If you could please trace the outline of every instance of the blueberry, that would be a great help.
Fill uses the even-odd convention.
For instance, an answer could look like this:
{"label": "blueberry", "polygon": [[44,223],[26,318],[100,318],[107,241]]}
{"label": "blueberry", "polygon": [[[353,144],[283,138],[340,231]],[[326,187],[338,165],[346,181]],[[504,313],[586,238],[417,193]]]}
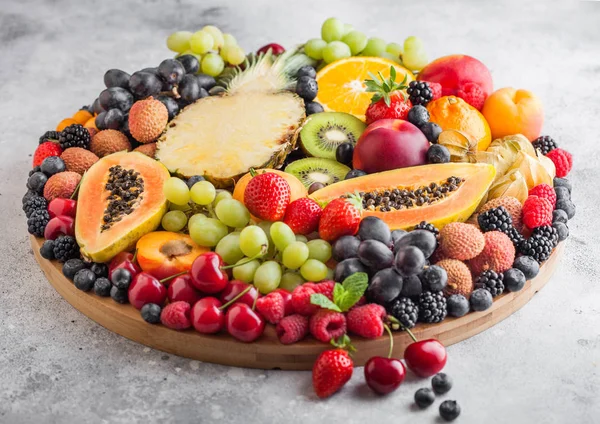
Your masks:
{"label": "blueberry", "polygon": [[111,279],[113,285],[119,289],[123,290],[127,290],[132,280],[131,272],[123,268],[118,268],[112,272]]}
{"label": "blueberry", "polygon": [[[475,311],[484,311],[488,309],[492,306],[493,300],[491,293],[487,290],[482,288],[481,289],[477,289],[472,292],[470,299],[471,308]],[[505,276],[506,279],[506,273]]]}
{"label": "blueberry", "polygon": [[454,294],[447,298],[447,309],[448,315],[455,317],[461,317],[465,315],[469,312],[470,308],[469,302],[466,297],[460,294]]}
{"label": "blueberry", "polygon": [[312,101],[310,102],[305,102],[306,115],[308,116],[314,114],[324,112],[324,108],[321,104],[317,102]]}
{"label": "blueberry", "polygon": [[433,404],[435,400],[435,396],[432,390],[428,388],[420,388],[415,392],[414,399],[416,404],[422,409],[426,408]]}
{"label": "blueberry", "polygon": [[198,59],[195,56],[188,54],[185,55],[177,56],[176,60],[180,62],[184,68],[186,74],[196,74],[200,68],[200,64]]}
{"label": "blueberry", "polygon": [[123,304],[128,303],[128,290],[126,289],[120,289],[113,285],[111,289],[110,290],[110,295],[113,300],[118,303]]}
{"label": "blueberry", "polygon": [[436,394],[441,395],[449,392],[452,387],[453,383],[452,379],[448,375],[444,373],[437,373],[432,379],[432,386],[433,390]]}
{"label": "blueberry", "polygon": [[41,171],[47,176],[49,177],[55,174],[66,171],[66,167],[64,161],[58,156],[51,156],[46,158],[45,158],[40,167]]}
{"label": "blueberry", "polygon": [[307,76],[303,76],[298,78],[296,86],[296,92],[300,97],[309,102],[314,100],[316,98],[318,91],[318,85],[315,79]]}
{"label": "blueberry", "polygon": [[432,144],[429,148],[427,152],[427,162],[433,164],[446,163],[450,162],[450,153],[447,147],[439,144]]}
{"label": "blueberry", "polygon": [[392,243],[394,247],[400,239],[401,238],[408,233],[404,230],[398,229],[391,232]]}
{"label": "blueberry", "polygon": [[209,90],[216,86],[216,81],[214,77],[204,74],[199,74],[197,75],[196,76],[196,80],[197,78],[200,87],[208,91]]}
{"label": "blueberry", "polygon": [[352,143],[346,142],[340,144],[336,149],[336,160],[343,164],[348,165],[352,162],[353,156],[354,146]]}
{"label": "blueberry", "polygon": [[567,199],[565,200],[557,200],[556,206],[555,209],[559,209],[564,211],[567,215],[568,219],[572,219],[575,215],[576,210],[575,206],[571,200]]}
{"label": "blueberry", "polygon": [[[109,69],[104,75],[104,83],[107,88],[116,87],[127,89],[129,88],[129,81],[130,75],[122,70],[116,69]],[[94,102],[92,108],[95,113],[99,113],[96,106],[96,102]],[[104,110],[103,107],[100,111]]]}
{"label": "blueberry", "polygon": [[82,269],[86,268],[86,264],[80,259],[68,259],[64,264],[62,268],[63,275],[68,279],[72,280],[77,272]]}
{"label": "blueberry", "polygon": [[377,217],[369,216],[363,219],[360,223],[357,235],[360,240],[375,240],[379,241],[385,245],[390,247],[391,241],[391,233],[389,227],[384,221]]}
{"label": "blueberry", "polygon": [[570,193],[572,190],[572,186],[571,182],[567,179],[565,178],[555,177],[553,180],[553,185],[555,188],[558,187],[566,187]]}
{"label": "blueberry", "polygon": [[367,299],[372,302],[382,305],[387,305],[390,303],[400,295],[403,285],[402,277],[392,268],[388,268],[379,271],[373,276],[366,292]]}
{"label": "blueberry", "polygon": [[363,240],[358,249],[358,258],[367,267],[374,271],[378,271],[382,269],[391,267],[394,260],[394,255],[387,245],[377,240]]}
{"label": "blueberry", "polygon": [[444,420],[448,421],[452,421],[456,419],[461,413],[461,409],[457,402],[453,400],[446,400],[440,404],[439,411],[440,415]]}
{"label": "blueberry", "polygon": [[567,239],[569,235],[569,230],[568,226],[564,223],[560,222],[556,222],[551,225],[557,230],[559,241],[563,241]]}
{"label": "blueberry", "polygon": [[403,278],[403,286],[401,292],[401,297],[411,297],[411,298],[419,296],[423,291],[422,283],[417,275],[411,275]]}
{"label": "blueberry", "polygon": [[167,109],[168,113],[168,119],[170,120],[172,119],[178,114],[179,110],[179,106],[176,100],[171,97],[166,95],[160,95],[156,96],[156,100],[158,100],[162,103],[164,104]]}
{"label": "blueberry", "polygon": [[306,66],[302,66],[297,72],[296,75],[297,79],[305,76],[314,79],[316,78],[316,72],[315,68],[309,65],[304,65]]}
{"label": "blueberry", "polygon": [[90,291],[94,286],[96,280],[96,276],[93,271],[87,268],[85,268],[78,271],[75,275],[73,280],[76,288],[83,291]]}
{"label": "blueberry", "polygon": [[44,187],[48,179],[48,178],[44,173],[40,172],[35,172],[28,178],[27,183],[27,188],[41,195],[43,193]]}
{"label": "blueberry", "polygon": [[97,277],[108,277],[108,267],[106,264],[102,263],[91,263],[93,264],[89,267],[94,273]]}
{"label": "blueberry", "polygon": [[52,240],[46,240],[42,245],[40,248],[40,255],[44,258],[48,260],[52,260],[55,259],[53,250],[54,246],[54,241]]}
{"label": "blueberry", "polygon": [[93,287],[95,294],[99,296],[106,297],[110,296],[112,285],[109,279],[104,277],[100,277],[95,280],[94,287]]}
{"label": "blueberry", "polygon": [[444,289],[447,285],[448,279],[447,273],[445,269],[439,266],[435,265],[431,265],[424,270],[419,276],[423,286],[423,290],[432,291],[440,291]]}
{"label": "blueberry", "polygon": [[349,276],[355,273],[359,272],[363,272],[368,273],[368,269],[359,259],[355,258],[350,258],[342,261],[337,264],[334,271],[334,280],[337,282],[342,282]]}
{"label": "blueberry", "polygon": [[526,278],[523,272],[519,269],[515,268],[512,268],[504,272],[503,282],[507,290],[511,292],[515,292],[521,290],[524,286],[526,282]]}
{"label": "blueberry", "polygon": [[566,224],[568,221],[568,216],[566,212],[564,210],[560,209],[556,209],[553,211],[553,215],[552,222],[554,223],[556,222],[560,222]]}
{"label": "blueberry", "polygon": [[408,115],[408,121],[414,125],[420,127],[429,121],[430,115],[426,107],[422,105],[415,105],[409,110]]}
{"label": "blueberry", "polygon": [[32,170],[29,171],[28,176],[29,177],[31,177],[34,173],[39,172],[41,172],[41,167],[39,166],[34,167]]}
{"label": "blueberry", "polygon": [[160,317],[162,309],[159,305],[152,303],[146,303],[141,309],[141,315],[143,319],[147,322],[151,324],[155,324],[160,323]]}
{"label": "blueberry", "polygon": [[432,122],[430,122],[423,124],[420,128],[420,129],[427,139],[430,142],[436,144],[439,136],[442,131],[441,127],[437,124]]}
{"label": "blueberry", "polygon": [[571,198],[571,194],[567,187],[561,186],[554,188],[555,193],[557,198],[557,202],[559,200],[570,200]]}
{"label": "blueberry", "polygon": [[344,179],[347,180],[354,178],[363,176],[368,174],[366,172],[358,169],[353,169],[347,173]]}
{"label": "blueberry", "polygon": [[437,240],[434,234],[427,230],[420,229],[412,231],[400,238],[393,249],[398,252],[405,247],[412,246],[417,247],[424,254],[425,258],[429,258],[433,253],[437,246]]}
{"label": "blueberry", "polygon": [[190,190],[196,183],[201,181],[205,181],[205,179],[204,177],[199,175],[196,175],[191,177],[185,182]]}
{"label": "blueberry", "polygon": [[332,250],[332,255],[335,261],[340,262],[346,259],[356,258],[358,254],[358,249],[360,245],[360,240],[353,236],[348,235],[340,237],[333,245]]}

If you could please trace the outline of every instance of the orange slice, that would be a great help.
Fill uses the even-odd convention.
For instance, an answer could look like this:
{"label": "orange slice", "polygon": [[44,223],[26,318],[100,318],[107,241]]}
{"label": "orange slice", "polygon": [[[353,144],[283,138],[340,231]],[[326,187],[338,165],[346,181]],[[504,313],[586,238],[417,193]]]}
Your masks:
{"label": "orange slice", "polygon": [[316,101],[320,103],[326,111],[344,112],[351,114],[364,121],[366,110],[370,103],[373,93],[367,91],[363,81],[370,78],[369,73],[377,75],[380,71],[385,78],[389,78],[391,66],[395,67],[397,72],[396,81],[400,82],[407,74],[407,83],[415,79],[414,75],[407,69],[388,59],[376,57],[351,57],[331,63],[319,71],[316,78],[319,89]]}

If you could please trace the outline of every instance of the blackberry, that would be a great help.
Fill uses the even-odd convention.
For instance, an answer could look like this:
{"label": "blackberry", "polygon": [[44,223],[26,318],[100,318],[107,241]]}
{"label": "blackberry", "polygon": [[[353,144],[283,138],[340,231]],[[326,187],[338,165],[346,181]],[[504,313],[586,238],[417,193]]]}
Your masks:
{"label": "blackberry", "polygon": [[475,289],[484,289],[490,292],[493,298],[503,293],[505,287],[503,281],[503,273],[498,273],[492,270],[486,270],[480,274],[477,278],[475,282]]}
{"label": "blackberry", "polygon": [[427,105],[433,98],[433,93],[428,83],[423,81],[411,81],[407,90],[410,99],[413,105]]}
{"label": "blackberry", "polygon": [[414,229],[421,229],[429,231],[433,233],[438,239],[439,235],[439,231],[433,224],[429,223],[426,221],[421,221],[420,223],[416,225]]}
{"label": "blackberry", "polygon": [[515,228],[511,227],[508,231],[504,232],[509,238],[515,247],[517,247],[524,239],[523,235]]}
{"label": "blackberry", "polygon": [[51,141],[55,142],[59,140],[60,135],[60,131],[46,131],[39,139],[39,144],[43,144],[44,142]]}
{"label": "blackberry", "polygon": [[27,201],[33,197],[38,196],[39,196],[37,193],[31,190],[28,190],[25,194],[22,199],[22,204],[24,205]]}
{"label": "blackberry", "polygon": [[60,262],[65,262],[70,259],[79,258],[79,247],[74,237],[64,235],[60,236],[55,240],[54,249],[53,249],[55,258]]}
{"label": "blackberry", "polygon": [[22,208],[27,218],[30,218],[33,213],[38,210],[46,210],[48,205],[47,201],[44,197],[36,195],[28,198],[28,200],[24,203]]}
{"label": "blackberry", "polygon": [[447,312],[446,300],[442,291],[435,292],[425,291],[419,297],[419,301],[418,305],[419,309],[419,321],[427,323],[437,323],[442,321],[445,319]]}
{"label": "blackberry", "polygon": [[480,228],[483,232],[494,231],[494,230],[504,232],[513,226],[512,223],[512,218],[510,214],[502,205],[498,207],[489,209],[479,214],[477,218]]}
{"label": "blackberry", "polygon": [[37,237],[41,237],[44,235],[44,231],[50,219],[48,211],[44,209],[40,209],[32,212],[30,216],[27,221],[28,228],[28,232],[33,235]]}
{"label": "blackberry", "polygon": [[418,307],[410,298],[404,297],[400,297],[393,302],[389,308],[389,313],[399,321],[404,328],[412,328],[416,325],[418,318]]}
{"label": "blackberry", "polygon": [[527,239],[524,239],[518,246],[518,252],[526,256],[529,256],[536,260],[539,263],[546,261],[550,256],[553,249],[552,241],[543,236],[539,235],[533,235]]}
{"label": "blackberry", "polygon": [[559,236],[557,230],[553,227],[549,225],[545,225],[547,226],[542,226],[538,227],[533,230],[532,235],[539,235],[547,239],[551,242],[552,248],[555,248],[558,244],[559,240]]}
{"label": "blackberry", "polygon": [[80,147],[85,149],[89,149],[90,141],[90,136],[89,132],[86,128],[79,124],[72,124],[64,129],[60,134],[59,141],[60,146],[64,150],[71,147]]}
{"label": "blackberry", "polygon": [[534,148],[539,150],[543,155],[547,155],[551,151],[558,147],[556,141],[549,136],[540,136],[532,142]]}

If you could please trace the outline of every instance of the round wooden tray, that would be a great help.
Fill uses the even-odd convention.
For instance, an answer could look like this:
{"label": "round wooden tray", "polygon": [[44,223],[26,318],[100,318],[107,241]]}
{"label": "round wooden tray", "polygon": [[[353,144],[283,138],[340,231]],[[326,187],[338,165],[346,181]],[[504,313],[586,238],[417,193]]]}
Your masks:
{"label": "round wooden tray", "polygon": [[[264,334],[254,343],[242,343],[225,334],[213,335],[202,335],[193,330],[175,331],[161,325],[151,325],[143,321],[138,310],[130,305],[117,304],[111,299],[80,291],[62,273],[60,263],[43,259],[38,252],[43,240],[31,236],[31,243],[35,257],[53,287],[75,308],[91,319],[109,330],[134,341],[159,350],[196,360],[232,366],[265,369],[310,370],[317,355],[330,346],[310,338],[292,345],[282,345],[277,339],[274,326],[267,325]],[[446,346],[459,342],[486,330],[507,317],[527,303],[550,279],[563,253],[565,243],[561,243],[542,267],[537,277],[527,283],[521,291],[502,295],[496,298],[491,308],[483,312],[470,313],[461,318],[447,318],[440,324],[418,325],[411,330],[418,339],[437,338]],[[372,356],[387,354],[389,347],[388,336],[373,340],[352,337],[353,344],[358,351],[352,356],[356,366],[362,366]],[[405,349],[412,341],[405,332],[395,332],[394,337],[394,357],[401,358]]]}

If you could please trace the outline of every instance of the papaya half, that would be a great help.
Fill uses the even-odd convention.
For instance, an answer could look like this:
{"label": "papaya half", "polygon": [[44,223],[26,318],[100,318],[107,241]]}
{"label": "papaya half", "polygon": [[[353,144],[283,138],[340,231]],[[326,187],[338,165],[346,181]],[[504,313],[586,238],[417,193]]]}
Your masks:
{"label": "papaya half", "polygon": [[362,199],[362,216],[377,216],[386,222],[391,229],[411,229],[422,221],[426,221],[440,228],[451,222],[464,222],[470,217],[486,194],[497,173],[493,165],[478,163],[445,163],[404,168],[372,174],[335,183],[314,192],[310,197],[322,205],[336,198],[344,197],[357,192]]}
{"label": "papaya half", "polygon": [[79,190],[75,228],[75,233],[82,255],[96,262],[107,262],[119,253],[134,247],[139,238],[157,228],[167,208],[167,201],[162,188],[165,181],[171,176],[166,167],[159,162],[143,154],[136,152],[119,152],[104,157],[94,164],[83,176]]}

